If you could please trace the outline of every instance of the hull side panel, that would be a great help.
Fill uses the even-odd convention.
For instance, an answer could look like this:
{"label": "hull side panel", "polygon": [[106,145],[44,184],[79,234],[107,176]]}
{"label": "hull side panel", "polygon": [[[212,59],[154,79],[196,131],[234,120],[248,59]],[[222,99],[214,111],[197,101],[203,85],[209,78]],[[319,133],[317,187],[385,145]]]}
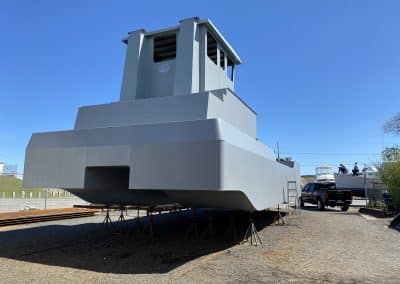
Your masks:
{"label": "hull side panel", "polygon": [[300,192],[300,181],[299,168],[295,165],[294,169],[267,158],[256,154],[226,142],[222,146],[223,163],[222,170],[222,184],[224,189],[242,189],[244,194],[248,197],[252,204],[257,210],[261,210],[273,207],[286,200],[287,190],[287,181],[296,181],[297,189]]}
{"label": "hull side panel", "polygon": [[[288,180],[300,181],[298,167],[291,168],[276,162],[271,150],[260,142],[219,118],[199,121],[192,121],[154,125],[146,125],[115,127],[36,134],[32,138],[27,150],[24,183],[25,187],[56,187],[66,189],[92,203],[148,206],[169,203],[178,203],[190,207],[226,208],[250,211],[267,209],[283,201],[286,194]],[[123,176],[123,183],[119,180]]]}

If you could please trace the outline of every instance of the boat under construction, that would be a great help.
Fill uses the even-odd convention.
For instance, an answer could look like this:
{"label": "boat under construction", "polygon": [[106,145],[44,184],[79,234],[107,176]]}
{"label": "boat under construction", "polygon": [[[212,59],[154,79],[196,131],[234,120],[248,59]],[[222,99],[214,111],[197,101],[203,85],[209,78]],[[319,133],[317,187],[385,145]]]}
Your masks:
{"label": "boat under construction", "polygon": [[[274,152],[257,138],[256,112],[235,93],[235,74],[242,60],[210,20],[203,20],[196,17],[182,20],[175,26],[150,32],[142,29],[130,32],[122,41],[127,47],[119,102],[80,107],[73,130],[39,133],[33,133],[26,150],[23,186],[30,187],[62,188],[91,203],[108,205],[157,206],[168,204],[178,204],[183,207],[194,208],[215,208],[241,210],[251,212],[272,207],[284,201],[290,183],[300,190],[299,165],[290,159],[277,159]],[[279,116],[274,123],[279,123]]]}

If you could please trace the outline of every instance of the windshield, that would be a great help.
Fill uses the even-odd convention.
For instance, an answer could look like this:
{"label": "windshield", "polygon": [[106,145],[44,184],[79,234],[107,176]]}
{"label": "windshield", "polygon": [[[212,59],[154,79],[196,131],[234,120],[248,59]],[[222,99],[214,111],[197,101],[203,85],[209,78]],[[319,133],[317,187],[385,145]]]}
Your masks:
{"label": "windshield", "polygon": [[333,173],[334,172],[332,167],[318,167],[320,168],[316,168],[316,175],[332,175]]}

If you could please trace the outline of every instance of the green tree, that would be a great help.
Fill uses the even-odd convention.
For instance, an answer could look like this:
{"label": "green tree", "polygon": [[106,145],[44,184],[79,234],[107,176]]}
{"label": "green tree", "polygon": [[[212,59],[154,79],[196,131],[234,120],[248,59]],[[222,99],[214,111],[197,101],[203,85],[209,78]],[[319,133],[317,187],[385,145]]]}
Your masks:
{"label": "green tree", "polygon": [[388,185],[388,188],[391,195],[392,195],[394,207],[400,209],[400,160],[389,162],[384,162],[380,170],[381,177],[383,182]]}
{"label": "green tree", "polygon": [[397,145],[390,147],[385,147],[385,148],[382,152],[382,157],[383,161],[388,162],[394,162],[400,160],[400,147]]}
{"label": "green tree", "polygon": [[[389,191],[393,198],[393,203],[395,208],[400,208],[400,147],[396,145],[392,147],[386,147],[382,152],[383,165],[380,168],[380,172],[382,181],[388,185]],[[391,134],[400,135],[400,113],[394,117],[387,122],[384,126],[384,131]]]}

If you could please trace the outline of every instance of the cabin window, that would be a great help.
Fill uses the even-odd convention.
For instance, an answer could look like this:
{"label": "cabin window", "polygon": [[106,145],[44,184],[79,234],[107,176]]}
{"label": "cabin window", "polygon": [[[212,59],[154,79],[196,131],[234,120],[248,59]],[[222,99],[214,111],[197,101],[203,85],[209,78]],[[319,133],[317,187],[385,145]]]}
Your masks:
{"label": "cabin window", "polygon": [[176,58],[176,33],[171,33],[173,34],[159,35],[154,37],[154,43],[153,58],[154,62],[160,62],[173,59]]}
{"label": "cabin window", "polygon": [[207,55],[216,65],[217,63],[217,42],[208,31],[207,36]]}
{"label": "cabin window", "polygon": [[234,81],[234,64],[232,60],[228,57],[227,64],[227,74],[228,78],[232,81]]}
{"label": "cabin window", "polygon": [[220,67],[225,70],[225,54],[221,49],[220,52]]}

